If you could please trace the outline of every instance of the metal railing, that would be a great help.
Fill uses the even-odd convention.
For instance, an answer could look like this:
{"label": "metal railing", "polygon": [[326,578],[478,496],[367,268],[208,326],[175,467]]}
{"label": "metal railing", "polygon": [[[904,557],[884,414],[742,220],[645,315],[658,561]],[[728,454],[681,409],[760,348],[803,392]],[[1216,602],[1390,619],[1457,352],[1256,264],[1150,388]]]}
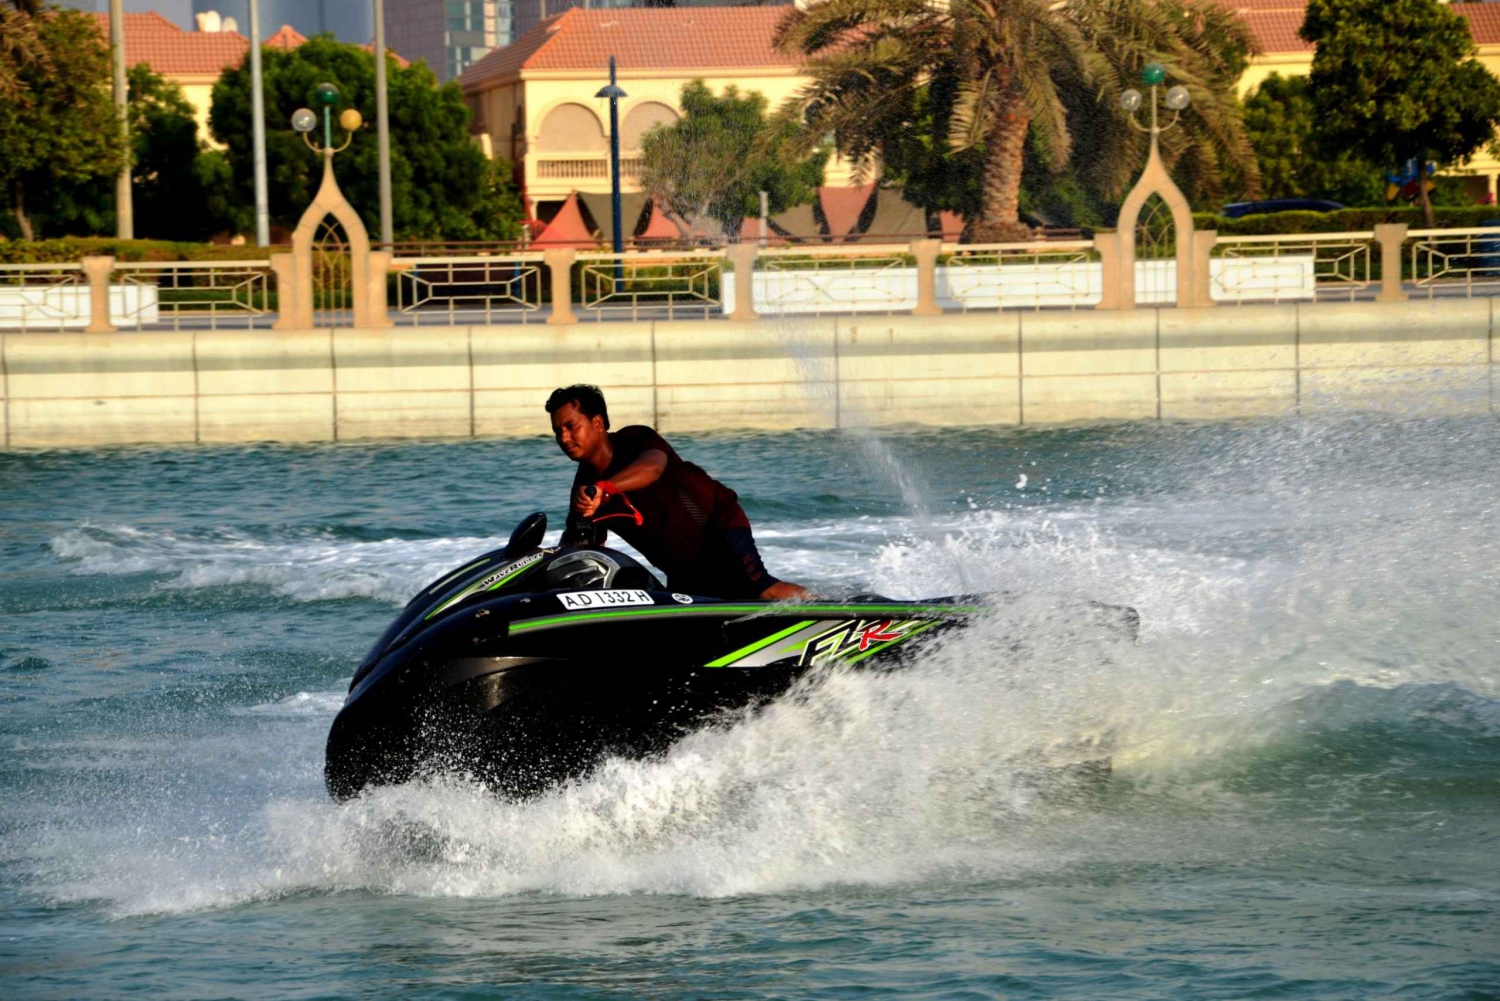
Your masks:
{"label": "metal railing", "polygon": [[1210,264],[1210,291],[1215,301],[1237,304],[1247,302],[1317,301],[1321,299],[1354,300],[1371,288],[1378,275],[1372,254],[1376,234],[1370,231],[1292,235],[1219,236]]}
{"label": "metal railing", "polygon": [[394,264],[397,313],[410,317],[414,325],[429,324],[493,323],[497,320],[518,320],[523,323],[540,310],[544,299],[545,275],[541,254],[516,254],[503,257],[486,256],[403,258]]}
{"label": "metal railing", "polygon": [[756,310],[769,314],[843,315],[874,312],[889,315],[914,308],[917,301],[917,272],[909,245],[847,245],[830,247],[803,246],[766,249],[759,253],[753,284]]}
{"label": "metal railing", "polygon": [[973,245],[946,245],[938,260],[937,295],[939,306],[964,312],[982,309],[1041,309],[1047,306],[1074,309],[1099,303],[1102,293],[1102,269],[1092,241],[1078,240],[1044,243],[1016,243]]}
{"label": "metal railing", "polygon": [[1410,241],[1409,276],[1416,289],[1431,298],[1438,294],[1462,295],[1493,294],[1500,288],[1500,228],[1411,230],[1407,235]]}
{"label": "metal railing", "polygon": [[48,332],[82,328],[89,325],[91,317],[90,289],[80,263],[0,265],[0,330]]}
{"label": "metal railing", "polygon": [[680,314],[707,318],[722,311],[722,286],[725,258],[723,251],[674,251],[668,256],[645,254],[579,254],[576,275],[581,294],[579,306],[600,321],[608,315],[638,319],[644,315],[674,319]]}
{"label": "metal railing", "polygon": [[274,276],[267,260],[244,260],[240,261],[121,263],[114,265],[114,287],[111,291],[113,322],[123,329],[244,329],[269,328],[275,308]]}
{"label": "metal railing", "polygon": [[[606,154],[595,157],[585,156],[565,158],[539,159],[536,166],[538,180],[573,180],[609,178],[609,160]],[[626,158],[621,160],[621,175],[633,179],[639,176],[643,162],[640,158]]]}
{"label": "metal railing", "polygon": [[[522,251],[503,245],[428,256],[362,257],[337,244],[315,246],[310,254],[258,260],[128,263],[100,255],[74,263],[0,265],[0,330],[33,331],[130,329],[207,330],[331,325],[404,323],[417,326],[546,322],[563,325],[581,318],[655,320],[789,314],[840,315],[1069,309],[1102,305],[1106,291],[1126,285],[1117,267],[1135,267],[1136,305],[1150,306],[1155,293],[1142,278],[1160,279],[1160,302],[1178,301],[1176,260],[1167,258],[1117,263],[1105,241],[1095,240],[981,244],[942,243],[929,237],[906,242],[638,250],[619,254],[556,248]],[[1393,224],[1370,231],[1220,237],[1193,271],[1195,302],[1239,303],[1399,300],[1413,294],[1460,297],[1500,293],[1500,227],[1413,231]],[[287,303],[293,291],[276,287],[278,273],[311,284],[312,320]],[[353,302],[352,277],[357,266],[367,278],[367,301]],[[109,317],[93,316],[93,304],[109,304]]]}

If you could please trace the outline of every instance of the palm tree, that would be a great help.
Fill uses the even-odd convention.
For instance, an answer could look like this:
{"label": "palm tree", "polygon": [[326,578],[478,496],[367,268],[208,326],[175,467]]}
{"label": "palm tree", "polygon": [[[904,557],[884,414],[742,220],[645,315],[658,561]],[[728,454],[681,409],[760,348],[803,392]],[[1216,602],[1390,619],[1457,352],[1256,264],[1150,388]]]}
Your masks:
{"label": "palm tree", "polygon": [[1172,79],[1191,88],[1196,102],[1181,136],[1163,155],[1180,160],[1210,196],[1228,181],[1250,191],[1256,187],[1254,160],[1232,90],[1250,43],[1237,18],[1212,0],[824,0],[789,15],[779,29],[777,45],[803,56],[812,81],[795,100],[810,144],[831,134],[840,152],[866,173],[889,145],[910,141],[915,107],[928,100],[943,107],[935,119],[946,124],[945,144],[950,152],[981,152],[979,208],[969,224],[972,238],[985,242],[1030,238],[1018,210],[1027,139],[1048,167],[1058,171],[1069,163],[1075,145],[1074,120],[1089,121],[1095,133],[1088,136],[1093,162],[1084,166],[1102,191],[1122,192],[1137,163],[1139,138],[1122,115],[1097,113],[1137,80],[1146,62],[1162,62]]}
{"label": "palm tree", "polygon": [[0,100],[29,103],[29,97],[24,93],[19,80],[20,66],[36,64],[45,67],[49,66],[48,56],[37,32],[35,18],[42,11],[42,0],[0,0]]}

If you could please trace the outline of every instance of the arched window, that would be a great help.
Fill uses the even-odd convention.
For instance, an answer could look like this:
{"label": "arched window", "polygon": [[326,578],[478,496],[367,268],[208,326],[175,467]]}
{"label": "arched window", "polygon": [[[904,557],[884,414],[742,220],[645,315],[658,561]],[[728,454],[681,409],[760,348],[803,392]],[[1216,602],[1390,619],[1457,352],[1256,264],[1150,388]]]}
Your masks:
{"label": "arched window", "polygon": [[622,149],[634,151],[640,149],[642,140],[646,133],[658,125],[670,125],[676,122],[679,116],[673,109],[664,104],[656,102],[644,102],[629,110],[621,126]]}
{"label": "arched window", "polygon": [[537,144],[537,152],[545,154],[567,153],[571,154],[608,152],[608,146],[601,123],[592,110],[580,104],[562,104],[548,113],[542,124]]}

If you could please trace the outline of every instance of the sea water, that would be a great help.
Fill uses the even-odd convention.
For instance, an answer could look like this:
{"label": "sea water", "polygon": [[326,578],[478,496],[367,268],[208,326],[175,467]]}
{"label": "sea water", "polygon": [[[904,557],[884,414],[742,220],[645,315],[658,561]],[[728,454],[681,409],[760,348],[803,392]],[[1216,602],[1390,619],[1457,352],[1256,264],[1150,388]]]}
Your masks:
{"label": "sea water", "polygon": [[[829,594],[873,591],[908,599],[972,590],[1009,592],[1003,611],[900,672],[832,674],[757,714],[690,736],[658,761],[610,761],[588,778],[530,802],[505,802],[459,778],[376,791],[337,807],[322,789],[322,744],[355,665],[401,604],[423,583],[502,539],[532,509],[562,513],[572,468],[548,439],[0,454],[0,996],[7,998],[484,998],[1239,998],[1500,997],[1500,429],[1496,418],[1408,419],[1359,415],[1219,424],[1137,424],[1086,428],[672,435],[677,448],[740,491],[771,571]],[[1080,599],[1133,604],[1143,620],[1134,645],[1078,615]],[[1052,781],[1050,763],[1110,754],[1113,778],[1086,788]]]}

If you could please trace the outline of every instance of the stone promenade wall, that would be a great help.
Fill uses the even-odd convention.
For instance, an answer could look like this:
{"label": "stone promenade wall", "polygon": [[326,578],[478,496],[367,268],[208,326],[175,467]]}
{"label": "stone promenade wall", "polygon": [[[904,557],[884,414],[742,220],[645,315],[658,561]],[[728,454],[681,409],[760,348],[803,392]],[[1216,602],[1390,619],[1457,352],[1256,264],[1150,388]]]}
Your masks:
{"label": "stone promenade wall", "polygon": [[615,423],[650,422],[666,431],[924,424],[1026,424],[1150,418],[1213,418],[1364,408],[1409,412],[1492,411],[1495,316],[1491,299],[1065,312],[1061,311],[775,319],[481,327],[129,333],[0,333],[0,441],[8,449],[126,443],[293,441],[545,434],[544,396],[557,385],[587,380],[607,390]]}

